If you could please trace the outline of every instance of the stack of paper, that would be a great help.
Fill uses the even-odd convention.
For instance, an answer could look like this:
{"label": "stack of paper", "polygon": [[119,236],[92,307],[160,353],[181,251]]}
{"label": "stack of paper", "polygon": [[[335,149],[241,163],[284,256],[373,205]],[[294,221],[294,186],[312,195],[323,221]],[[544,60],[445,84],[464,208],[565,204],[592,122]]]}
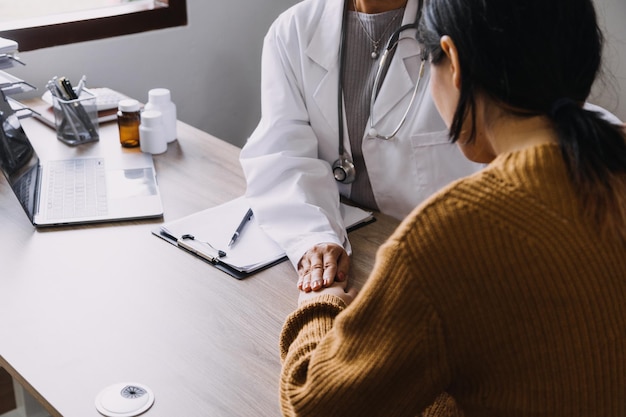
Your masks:
{"label": "stack of paper", "polygon": [[[224,204],[205,210],[166,224],[153,231],[154,234],[210,262],[221,269],[237,278],[241,278],[285,259],[285,253],[260,227],[253,216],[243,229],[235,244],[228,248],[229,241],[249,208],[248,202],[243,196]],[[342,204],[342,215],[348,228],[373,220],[373,214],[358,208]]]}
{"label": "stack of paper", "polygon": [[12,40],[4,38],[0,38],[0,54],[12,54],[16,52],[17,52],[18,47],[18,43]]}

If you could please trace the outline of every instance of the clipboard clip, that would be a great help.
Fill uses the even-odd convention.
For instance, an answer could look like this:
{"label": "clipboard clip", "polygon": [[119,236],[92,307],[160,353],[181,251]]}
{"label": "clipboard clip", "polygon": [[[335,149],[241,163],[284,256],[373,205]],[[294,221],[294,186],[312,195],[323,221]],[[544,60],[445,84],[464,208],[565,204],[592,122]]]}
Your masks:
{"label": "clipboard clip", "polygon": [[227,255],[225,251],[216,248],[206,241],[197,240],[194,235],[190,234],[183,234],[180,239],[183,240],[193,240],[206,245],[210,247],[212,249],[217,252],[218,258],[221,258],[226,256]]}

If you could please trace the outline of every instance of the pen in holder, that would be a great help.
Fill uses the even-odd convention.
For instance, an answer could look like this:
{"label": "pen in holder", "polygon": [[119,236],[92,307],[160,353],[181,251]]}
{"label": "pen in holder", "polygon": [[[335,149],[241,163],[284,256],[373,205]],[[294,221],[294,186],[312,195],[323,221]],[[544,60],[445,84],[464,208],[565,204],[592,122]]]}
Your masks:
{"label": "pen in holder", "polygon": [[96,100],[96,96],[87,89],[83,87],[79,92],[78,98],[70,99],[61,98],[54,94],[52,96],[56,130],[58,139],[67,144],[72,145],[76,145],[99,140],[98,127],[98,117]]}

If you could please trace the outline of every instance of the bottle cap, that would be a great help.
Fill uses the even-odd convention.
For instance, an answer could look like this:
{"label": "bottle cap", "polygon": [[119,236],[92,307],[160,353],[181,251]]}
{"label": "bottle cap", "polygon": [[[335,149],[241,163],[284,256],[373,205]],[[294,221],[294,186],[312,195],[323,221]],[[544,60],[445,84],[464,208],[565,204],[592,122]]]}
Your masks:
{"label": "bottle cap", "polygon": [[167,103],[171,101],[171,94],[169,89],[161,88],[157,88],[149,90],[149,102],[156,104],[163,104]]}
{"label": "bottle cap", "polygon": [[163,120],[161,111],[152,110],[148,110],[141,113],[141,124],[147,127],[155,127],[162,126]]}
{"label": "bottle cap", "polygon": [[120,100],[118,103],[118,110],[122,111],[123,112],[136,112],[140,110],[140,105],[138,101],[134,99],[123,99],[125,100]]}

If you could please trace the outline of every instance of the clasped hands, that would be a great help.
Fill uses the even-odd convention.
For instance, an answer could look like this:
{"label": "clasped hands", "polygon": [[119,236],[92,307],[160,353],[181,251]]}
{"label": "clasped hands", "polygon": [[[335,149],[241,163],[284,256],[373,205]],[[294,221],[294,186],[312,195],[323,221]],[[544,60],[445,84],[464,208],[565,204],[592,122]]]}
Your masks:
{"label": "clasped hands", "polygon": [[357,290],[353,287],[349,288],[348,281],[348,275],[350,263],[349,257],[345,250],[340,245],[329,243],[317,245],[304,254],[298,265],[298,288],[301,289],[298,302],[300,304],[309,299],[314,298],[323,293],[334,295],[340,298],[348,305],[353,301],[357,294]]}
{"label": "clasped hands", "polygon": [[297,266],[298,274],[298,281],[297,285],[300,290],[305,292],[316,291],[331,285],[336,281],[343,282],[347,281],[350,265],[350,261],[349,256],[343,247],[334,243],[323,243],[316,245],[305,253],[302,257]]}

